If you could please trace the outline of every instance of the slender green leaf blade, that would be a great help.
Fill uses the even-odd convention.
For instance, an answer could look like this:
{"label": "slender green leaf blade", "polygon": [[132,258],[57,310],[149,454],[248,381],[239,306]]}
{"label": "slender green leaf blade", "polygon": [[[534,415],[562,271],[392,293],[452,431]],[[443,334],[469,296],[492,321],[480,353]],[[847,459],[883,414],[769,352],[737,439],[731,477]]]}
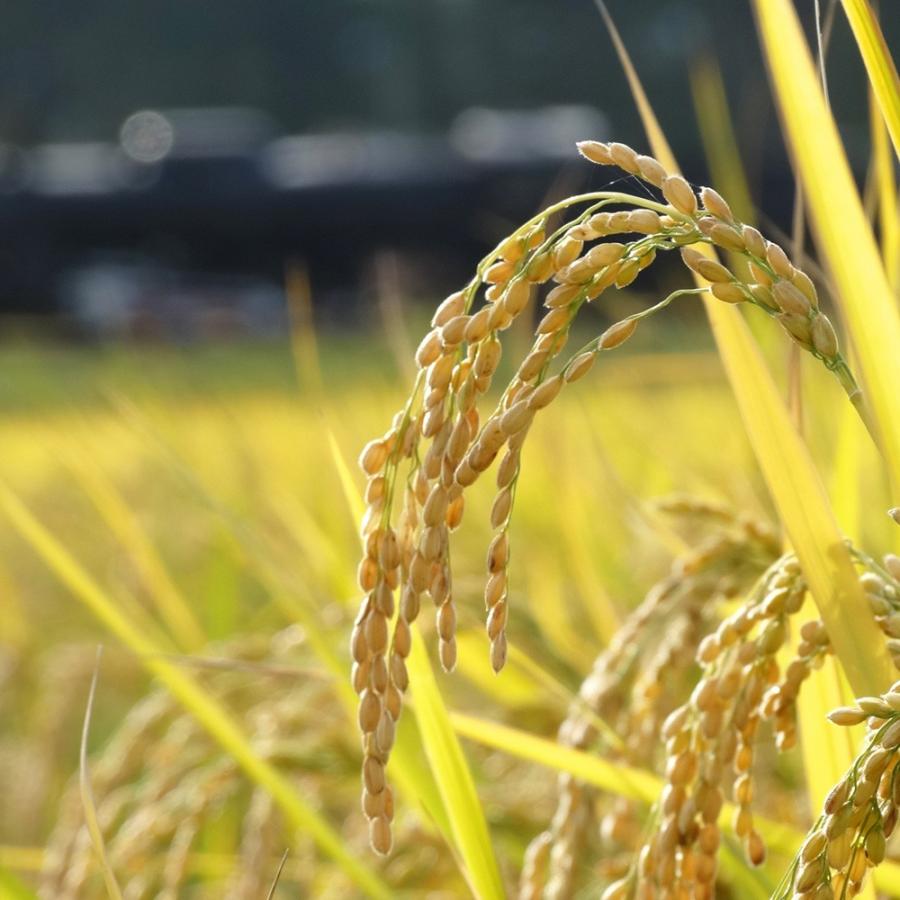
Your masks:
{"label": "slender green leaf blade", "polygon": [[426,755],[449,817],[455,845],[463,865],[463,871],[475,896],[482,900],[502,899],[505,894],[483,811],[477,795],[473,778],[443,702],[425,647],[418,632],[414,632],[413,645],[408,664],[415,713]]}

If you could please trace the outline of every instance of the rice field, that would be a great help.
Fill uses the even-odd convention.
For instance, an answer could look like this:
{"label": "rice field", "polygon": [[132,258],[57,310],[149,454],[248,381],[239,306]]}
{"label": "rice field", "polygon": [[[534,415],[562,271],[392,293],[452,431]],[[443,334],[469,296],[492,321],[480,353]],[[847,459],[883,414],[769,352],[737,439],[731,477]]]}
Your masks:
{"label": "rice field", "polygon": [[[405,388],[385,338],[325,338],[318,343],[320,368],[303,381],[290,344],[182,350],[9,347],[4,352],[3,483],[110,602],[156,633],[169,660],[226,703],[255,743],[275,742],[285,748],[275,758],[303,786],[302,793],[366,869],[395,889],[457,897],[466,890],[435,825],[401,792],[395,851],[385,863],[371,856],[357,797],[358,750],[352,708],[346,708],[347,638],[358,598],[354,576],[359,545],[353,510],[365,485],[354,458],[400,403]],[[772,521],[772,513],[719,363],[702,331],[684,330],[682,352],[641,352],[657,338],[650,331],[595,371],[530,438],[512,533],[518,563],[511,568],[510,658],[501,676],[492,673],[480,619],[483,549],[489,539],[491,485],[476,485],[454,555],[459,613],[459,672],[434,676],[450,710],[467,718],[464,744],[508,884],[512,883],[527,844],[550,821],[555,801],[556,772],[472,737],[473,723],[496,722],[551,741],[597,656],[622,621],[704,528],[701,520],[659,508],[658,499],[687,495]],[[144,662],[15,529],[3,528],[3,631],[4,666],[2,867],[10,883],[34,884],[73,819],[60,819],[60,800],[68,790],[69,816],[79,820],[82,805],[70,782],[78,767],[80,734],[98,644],[104,647],[89,739],[98,809],[117,802],[112,786],[125,776],[106,771],[117,740],[149,701],[162,702],[166,694],[147,674]],[[346,896],[354,881],[306,837],[295,843],[274,811],[234,775],[227,800],[207,800],[198,814],[197,835],[174,896],[251,896],[273,877],[282,851],[291,846],[277,895]],[[226,754],[191,731],[187,716],[170,703],[128,770],[142,785],[156,766],[176,781],[197,766],[190,745],[208,770],[223,764]],[[110,839],[110,857],[123,872],[161,878],[172,849],[172,833],[139,833],[149,803],[136,795],[115,826],[132,840]],[[832,468],[838,422],[817,436],[817,459]],[[266,821],[267,844],[257,846],[241,825],[250,808]],[[80,847],[87,885],[103,890],[89,847]],[[821,396],[835,399],[839,390],[825,379]],[[881,540],[892,523],[873,520]],[[266,715],[272,732],[256,733]]]}
{"label": "rice field", "polygon": [[[871,82],[872,133],[869,202],[864,208],[790,2],[755,0],[759,32],[815,245],[812,259],[800,227],[789,246],[754,228],[753,211],[683,177],[621,43],[616,45],[647,132],[648,152],[587,139],[578,149],[588,162],[632,175],[622,187],[562,200],[517,228],[474,268],[472,280],[426,310],[399,297],[391,321],[348,336],[316,332],[304,296],[290,296],[293,330],[279,343],[200,347],[3,345],[0,354],[0,720],[0,898],[476,897],[481,898],[825,898],[900,896],[895,829],[900,808],[900,511],[900,381],[896,175],[900,89],[874,15],[864,0],[842,1]],[[669,294],[650,294],[637,276],[663,256],[677,262]],[[740,167],[711,142],[711,170],[740,185]]]}

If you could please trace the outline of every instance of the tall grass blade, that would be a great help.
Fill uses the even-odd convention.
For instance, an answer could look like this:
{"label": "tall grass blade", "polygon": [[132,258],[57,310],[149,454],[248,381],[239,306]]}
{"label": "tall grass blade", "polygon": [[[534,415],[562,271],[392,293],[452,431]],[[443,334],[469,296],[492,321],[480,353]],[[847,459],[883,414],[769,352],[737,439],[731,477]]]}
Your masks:
{"label": "tall grass blade", "polygon": [[434,775],[422,753],[422,738],[416,723],[412,717],[406,716],[400,720],[387,771],[399,788],[408,804],[420,807],[426,825],[430,820],[440,832],[451,849],[455,846],[451,822]]}
{"label": "tall grass blade", "polygon": [[900,158],[900,78],[876,16],[867,0],[841,0],[866,68],[871,86],[892,141],[896,155]]}
{"label": "tall grass blade", "polygon": [[273,900],[279,882],[286,862],[289,854],[289,849],[285,849],[279,863],[269,890],[267,893],[266,900]]}
{"label": "tall grass blade", "polygon": [[205,691],[194,679],[165,658],[149,637],[132,623],[115,603],[9,488],[0,483],[0,505],[20,535],[42,558],[52,572],[120,641],[140,658],[144,666],[161,681],[190,714],[201,724],[222,749],[232,757],[248,778],[269,793],[280,809],[290,826],[310,835],[322,852],[331,857],[357,885],[371,897],[388,899],[393,896],[386,883],[348,851],[341,837],[275,768],[257,754],[243,732],[225,708]]}
{"label": "tall grass blade", "polygon": [[610,793],[649,805],[657,800],[663,787],[663,781],[653,773],[610,761],[601,756],[597,756],[562,745],[554,741],[508,726],[454,711],[449,717],[453,727],[459,735],[487,746],[504,751],[514,756],[555,770],[569,773],[578,779]]}
{"label": "tall grass blade", "polygon": [[[739,311],[707,297],[704,301],[716,342],[752,446],[774,502],[809,583],[810,589],[854,692],[859,696],[877,694],[892,682],[894,672],[881,635],[874,622],[820,480],[806,448],[795,429],[762,358]],[[678,166],[625,48],[604,5],[598,0],[620,57],[656,157],[670,170],[677,171]],[[846,628],[846,621],[854,621],[854,629]]]}
{"label": "tall grass blade", "polygon": [[100,866],[108,896],[113,900],[122,900],[123,895],[109,861],[102,831],[98,818],[90,777],[87,747],[102,653],[102,647],[98,647],[95,666],[90,686],[84,719],[79,754],[79,785],[84,815],[90,838]]}
{"label": "tall grass blade", "polygon": [[[860,729],[835,728],[826,720],[827,713],[852,701],[840,668],[833,658],[829,658],[818,672],[804,686],[797,699],[804,773],[810,812],[814,820],[820,814],[824,800],[835,784],[839,782],[853,762],[864,733]],[[815,614],[815,609],[809,609],[808,613]]]}
{"label": "tall grass blade", "polygon": [[463,866],[463,872],[475,896],[481,900],[501,899],[505,894],[483,811],[477,795],[473,778],[446,709],[420,635],[416,631],[408,663],[414,710],[425,752],[449,817],[455,846]]}
{"label": "tall grass blade", "polygon": [[[819,670],[807,682],[797,696],[797,710],[804,777],[810,813],[813,820],[819,817],[825,797],[850,767],[864,736],[864,728],[832,728],[826,717],[831,710],[852,702],[852,692],[837,660],[830,655]],[[859,483],[862,443],[862,430],[849,405],[845,405],[841,415],[840,435],[831,484],[836,511],[845,530],[855,539],[859,537],[860,524]],[[806,621],[816,616],[813,600],[807,599],[798,621]],[[866,895],[873,896],[870,881],[864,888]]]}
{"label": "tall grass blade", "polygon": [[900,391],[900,317],[871,228],[867,222],[834,120],[827,107],[795,9],[787,0],[754,0],[759,30],[782,120],[798,176],[803,181],[812,225],[822,255],[834,283],[836,293],[857,357],[875,430],[888,463],[895,490],[900,489],[900,419],[895,410]]}

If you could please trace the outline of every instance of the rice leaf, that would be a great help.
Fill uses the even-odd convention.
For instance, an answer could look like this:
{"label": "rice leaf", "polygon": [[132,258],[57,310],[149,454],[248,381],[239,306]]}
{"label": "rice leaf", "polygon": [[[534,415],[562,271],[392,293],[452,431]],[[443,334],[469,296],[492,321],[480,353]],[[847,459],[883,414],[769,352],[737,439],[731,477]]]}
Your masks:
{"label": "rice leaf", "polygon": [[414,718],[410,716],[403,716],[399,722],[394,744],[388,766],[388,772],[409,804],[418,806],[422,812],[425,822],[432,821],[443,836],[449,848],[453,848],[453,832],[450,820],[434,776],[422,754],[422,738]]}
{"label": "rice leaf", "polygon": [[504,897],[505,893],[484,815],[466,759],[450,720],[420,635],[414,630],[412,651],[407,661],[415,715],[421,735],[423,746],[449,818],[455,846],[465,876],[474,895],[481,900]]}
{"label": "rice leaf", "polygon": [[362,497],[357,487],[352,474],[346,462],[334,432],[329,428],[327,432],[330,452],[354,523],[358,523],[362,519],[365,509]]}
{"label": "rice leaf", "polygon": [[896,155],[900,158],[900,78],[878,21],[867,0],[841,0],[866,68],[871,86],[892,141]]}
{"label": "rice leaf", "polygon": [[508,726],[454,711],[449,715],[452,726],[458,734],[487,746],[502,750],[518,758],[528,760],[555,770],[569,773],[580,780],[616,795],[648,804],[654,803],[662,791],[663,783],[659,777],[647,771],[612,762],[602,757],[561,745],[554,741]]}
{"label": "rice leaf", "polygon": [[312,292],[307,267],[300,262],[292,261],[287,264],[285,275],[285,293],[287,304],[290,329],[290,344],[298,385],[302,393],[319,403],[324,395],[323,382],[315,325]]}
{"label": "rice leaf", "polygon": [[[614,795],[649,804],[655,802],[663,788],[663,782],[656,775],[641,769],[617,764],[586,752],[562,746],[555,742],[512,727],[454,711],[449,717],[456,732],[463,737],[553,770],[567,773],[584,782]],[[792,857],[806,836],[804,832],[780,821],[754,816],[756,826],[771,849]],[[892,894],[900,888],[900,864],[886,861],[874,870],[875,882],[879,889]],[[727,803],[723,809],[719,821],[725,831],[729,831],[734,808]]]}
{"label": "rice leaf", "polygon": [[867,222],[834,120],[825,103],[809,50],[793,6],[786,0],[754,0],[759,30],[783,124],[798,175],[804,185],[811,223],[822,256],[834,282],[836,293],[856,354],[874,426],[896,490],[900,489],[900,417],[895,413],[900,387],[900,317],[871,228]]}
{"label": "rice leaf", "polygon": [[273,900],[282,873],[289,854],[289,849],[285,849],[281,858],[273,879],[272,883],[266,897],[266,900]]}
{"label": "rice leaf", "polygon": [[[780,516],[800,562],[819,611],[855,695],[860,696],[884,690],[894,677],[882,636],[873,619],[823,487],[806,448],[793,427],[756,347],[749,342],[744,331],[734,327],[735,318],[731,309],[710,309],[713,325],[748,434]],[[853,629],[845,627],[848,620],[854,623]]]}
{"label": "rice leaf", "polygon": [[[865,728],[832,728],[826,717],[831,710],[852,702],[852,694],[838,662],[829,655],[818,671],[814,671],[797,696],[797,710],[804,777],[810,813],[814,821],[819,816],[826,796],[850,767],[863,740]],[[832,477],[832,494],[835,498],[835,509],[845,530],[855,538],[859,530],[859,488],[861,428],[849,405],[845,405],[840,418],[841,426],[837,458]],[[807,599],[797,621],[806,621],[816,616],[813,600]],[[873,887],[869,881],[864,889],[870,893]]]}
{"label": "rice leaf", "polygon": [[873,92],[869,91],[870,128],[872,147],[872,169],[877,197],[881,243],[881,251],[887,277],[894,292],[900,300],[900,237],[900,207],[898,198],[894,156],[892,151],[884,122],[878,111]]}

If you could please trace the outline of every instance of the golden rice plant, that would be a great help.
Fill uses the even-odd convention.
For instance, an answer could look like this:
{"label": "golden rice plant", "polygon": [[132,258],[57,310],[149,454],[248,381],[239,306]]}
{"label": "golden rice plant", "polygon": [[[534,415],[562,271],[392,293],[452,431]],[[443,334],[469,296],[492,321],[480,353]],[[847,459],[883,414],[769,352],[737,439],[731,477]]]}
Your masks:
{"label": "golden rice plant", "polygon": [[[743,189],[729,201],[681,175],[618,36],[614,35],[646,127],[651,153],[589,139],[578,145],[584,160],[614,170],[626,188],[586,192],[555,203],[514,230],[437,309],[415,353],[413,385],[387,428],[361,451],[362,497],[343,459],[356,434],[327,404],[330,394],[368,424],[394,390],[360,392],[358,376],[343,393],[315,370],[318,354],[304,305],[293,336],[310,409],[265,396],[243,399],[236,415],[170,408],[154,416],[116,396],[117,416],[89,420],[105,440],[66,443],[73,426],[24,425],[21,440],[51,436],[66,476],[5,463],[0,506],[17,534],[38,553],[59,584],[39,584],[35,597],[60,587],[125,648],[131,665],[157,679],[70,784],[45,849],[0,847],[0,896],[61,898],[130,897],[399,896],[674,898],[899,896],[900,868],[892,861],[900,772],[900,567],[898,530],[878,506],[900,506],[900,370],[894,163],[899,103],[895,71],[866,0],[843,0],[870,77],[880,243],[869,225],[789,0],[753,0],[763,44],[816,241],[817,265],[755,223]],[[675,365],[658,355],[615,353],[653,318],[664,333],[672,303],[703,305],[774,516],[750,502],[756,470],[697,437],[706,417],[685,384],[666,391],[622,388],[622,372]],[[194,559],[175,577],[166,566],[196,537],[191,519],[177,548],[158,548],[116,485],[131,478],[144,488],[162,472],[202,510],[222,547],[209,567],[243,583],[247,595],[204,616]],[[691,465],[719,465],[735,507],[682,492],[651,504],[615,480],[634,447],[614,430],[630,421],[643,441],[665,444],[665,460],[629,461],[677,482]],[[86,496],[128,565],[104,581],[90,572],[104,563],[104,542],[61,536],[40,516],[41,498],[62,490]],[[769,370],[782,346],[804,355],[810,451]],[[684,287],[648,300],[640,274],[666,253],[683,267]],[[829,496],[813,460],[823,457],[821,425],[842,404],[842,433]],[[343,490],[360,524],[363,551],[352,586],[351,533],[335,495]],[[0,607],[0,627],[12,631],[28,618],[12,603]],[[209,643],[220,614],[233,616],[231,640]],[[580,459],[598,462],[605,478],[590,481],[573,468]],[[37,895],[6,870],[38,868]],[[43,578],[30,567],[0,586]],[[307,287],[291,277],[298,304],[308,304]],[[767,344],[760,353],[743,316]],[[713,170],[729,167],[722,143]],[[166,443],[177,434],[184,456]]]}
{"label": "golden rice plant", "polygon": [[[576,707],[560,731],[560,743],[629,762],[629,748],[640,747],[649,766],[657,719],[641,678],[659,685],[662,666],[675,677],[680,654],[695,652],[700,680],[660,727],[664,789],[638,827],[620,801],[604,818],[603,835],[630,846],[625,871],[604,891],[605,898],[715,897],[723,814],[752,867],[766,861],[766,841],[754,822],[760,725],[767,722],[779,753],[796,745],[800,688],[834,653],[853,684],[878,684],[886,655],[900,668],[898,558],[888,554],[882,566],[845,542],[828,546],[829,529],[807,529],[802,516],[830,513],[795,435],[786,425],[774,429],[793,449],[778,461],[776,444],[762,432],[764,411],[788,419],[766,382],[745,383],[758,366],[735,319],[716,314],[715,303],[758,308],[779,323],[790,341],[832,372],[893,472],[895,417],[882,401],[896,358],[874,357],[874,341],[857,345],[873,396],[867,398],[854,376],[812,280],[779,245],[736,217],[725,199],[709,186],[696,190],[679,173],[623,144],[583,141],[577,149],[592,163],[619,168],[657,191],[660,199],[621,191],[596,191],[561,200],[518,228],[479,263],[471,282],[440,304],[416,353],[417,375],[409,397],[385,434],[366,445],[358,462],[367,479],[358,582],[364,596],[351,635],[352,676],[363,748],[363,805],[375,851],[390,852],[393,799],[385,773],[410,676],[406,664],[424,596],[433,600],[439,660],[451,672],[457,657],[451,538],[463,519],[467,491],[499,456],[484,593],[490,665],[499,674],[508,656],[510,527],[526,439],[536,415],[593,368],[598,357],[628,341],[642,320],[660,313],[677,298],[700,294],[712,301],[711,314],[755,447],[800,556],[778,553],[778,539],[749,525],[737,559],[754,559],[751,539],[761,540],[771,557],[749,586],[729,571],[734,610],[723,611],[718,583],[704,589],[692,582],[663,583],[623,626],[581,690],[579,700],[595,716],[617,722],[600,730]],[[832,839],[842,841],[832,863],[825,863],[826,837],[812,838],[788,869],[786,896],[844,897],[861,893],[867,868],[881,864],[894,823],[892,781],[881,782],[882,808],[872,799],[891,751],[899,745],[890,724],[878,732],[875,764],[865,753],[826,804]],[[588,822],[600,804],[575,778],[562,776],[557,814],[525,855],[520,897],[570,897]],[[577,314],[608,291],[628,287],[667,250],[675,250],[697,280],[697,288],[684,288],[615,323],[569,355],[564,354]],[[490,398],[508,328],[543,305],[531,348],[511,366],[514,375]],[[844,725],[896,714],[887,700],[875,698],[835,714]],[[653,641],[653,627],[671,629],[651,660],[641,655],[642,638]],[[669,155],[649,108],[633,82],[656,146]],[[698,604],[689,625],[672,617],[686,598]],[[802,489],[788,488],[787,459],[809,481]],[[872,765],[872,777],[846,799],[861,764]],[[809,592],[821,615],[796,624]],[[762,27],[779,16],[778,4],[759,3]],[[709,248],[725,249],[740,265],[724,266]],[[850,290],[844,299],[851,323],[860,312]],[[599,852],[605,872],[615,871],[614,852]],[[872,318],[854,337],[862,343],[872,334]],[[885,313],[889,334],[897,323],[896,308]],[[765,388],[762,404],[750,395]],[[723,809],[730,793],[734,812]]]}

